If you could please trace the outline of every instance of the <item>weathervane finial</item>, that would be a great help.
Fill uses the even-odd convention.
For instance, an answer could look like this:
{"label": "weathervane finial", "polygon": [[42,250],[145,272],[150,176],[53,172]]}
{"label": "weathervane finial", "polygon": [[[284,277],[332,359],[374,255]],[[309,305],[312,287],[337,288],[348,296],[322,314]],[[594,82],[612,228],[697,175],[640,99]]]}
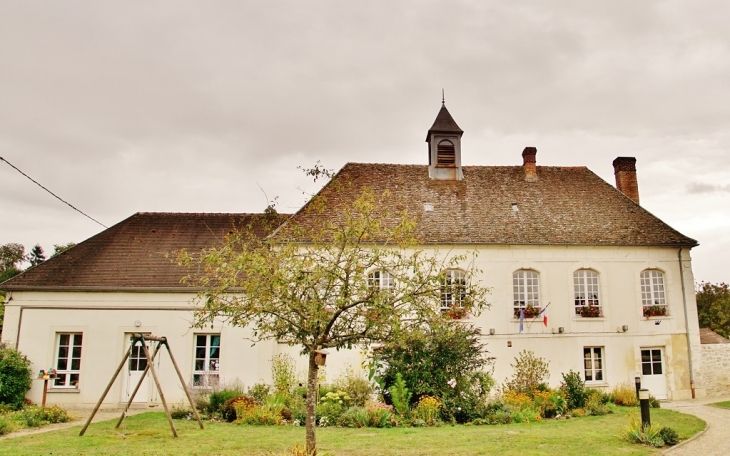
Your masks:
{"label": "weathervane finial", "polygon": [[445,97],[444,90],[442,87],[442,105],[445,105]]}

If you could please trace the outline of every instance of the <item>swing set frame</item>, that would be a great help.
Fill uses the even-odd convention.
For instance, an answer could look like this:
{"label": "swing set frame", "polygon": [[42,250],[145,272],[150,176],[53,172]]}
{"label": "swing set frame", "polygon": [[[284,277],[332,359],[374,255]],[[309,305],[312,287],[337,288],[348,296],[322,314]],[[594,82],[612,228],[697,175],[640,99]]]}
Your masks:
{"label": "swing set frame", "polygon": [[[90,416],[80,432],[79,436],[83,436],[90,424],[93,418],[98,411],[104,400],[121,371],[136,345],[140,344],[146,359],[147,359],[147,364],[144,371],[136,385],[115,427],[118,429],[126,416],[135,396],[140,388],[149,371],[151,373],[165,411],[173,436],[178,437],[166,400],[153,363],[162,346],[166,347],[175,370],[201,430],[205,428],[204,427],[193,400],[170,348],[166,337],[157,337],[149,334],[135,333],[132,337],[131,343],[128,349]],[[151,357],[146,342],[149,341],[157,342],[156,346]]]}

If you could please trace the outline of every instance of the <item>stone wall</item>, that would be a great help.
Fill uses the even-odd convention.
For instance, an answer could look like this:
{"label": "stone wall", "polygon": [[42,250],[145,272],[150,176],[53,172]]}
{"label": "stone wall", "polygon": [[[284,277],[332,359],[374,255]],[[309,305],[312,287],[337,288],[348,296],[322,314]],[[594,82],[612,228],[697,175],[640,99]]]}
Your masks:
{"label": "stone wall", "polygon": [[705,388],[708,397],[730,396],[730,344],[702,344],[701,366],[703,387]]}

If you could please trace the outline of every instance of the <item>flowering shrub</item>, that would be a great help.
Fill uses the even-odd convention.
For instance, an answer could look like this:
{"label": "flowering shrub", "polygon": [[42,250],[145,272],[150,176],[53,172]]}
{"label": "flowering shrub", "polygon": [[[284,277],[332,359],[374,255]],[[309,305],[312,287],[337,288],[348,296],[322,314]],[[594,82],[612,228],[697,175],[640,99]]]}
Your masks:
{"label": "flowering shrub", "polygon": [[342,391],[335,392],[328,392],[325,396],[321,398],[321,403],[327,403],[338,404],[339,406],[344,408],[348,407],[351,400],[350,396],[346,392]]}
{"label": "flowering shrub", "polygon": [[237,418],[236,422],[240,424],[253,425],[277,425],[282,424],[282,418],[276,413],[272,412],[272,411],[260,406],[248,407],[244,405],[236,407],[236,414]]}
{"label": "flowering shrub", "polygon": [[636,392],[634,387],[627,382],[626,382],[615,385],[611,392],[614,398],[614,402],[616,405],[631,406],[637,406],[639,402],[636,396]]}
{"label": "flowering shrub", "polygon": [[235,397],[229,399],[219,408],[222,418],[228,422],[233,422],[238,418],[237,413],[237,408],[248,408],[253,407],[257,404],[252,396],[242,395]]}
{"label": "flowering shrub", "polygon": [[527,408],[531,408],[533,404],[532,399],[527,394],[510,390],[508,390],[503,393],[502,397],[505,403],[510,406],[510,408],[517,410],[521,410]]}
{"label": "flowering shrub", "polygon": [[526,350],[522,350],[515,359],[515,363],[510,365],[513,369],[513,375],[511,379],[504,384],[504,391],[512,391],[531,395],[533,391],[539,389],[540,384],[549,376],[548,361],[540,357],[536,357],[532,351]]}

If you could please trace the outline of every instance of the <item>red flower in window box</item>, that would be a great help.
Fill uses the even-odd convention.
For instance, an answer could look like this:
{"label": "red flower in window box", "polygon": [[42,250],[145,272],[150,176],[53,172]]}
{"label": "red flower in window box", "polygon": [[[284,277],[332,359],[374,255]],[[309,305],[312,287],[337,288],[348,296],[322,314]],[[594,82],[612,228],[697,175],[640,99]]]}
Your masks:
{"label": "red flower in window box", "polygon": [[587,318],[594,318],[601,317],[601,311],[600,307],[593,305],[589,304],[588,306],[581,307],[579,311],[580,315]]}
{"label": "red flower in window box", "polygon": [[658,305],[653,305],[651,306],[645,306],[643,309],[643,315],[648,318],[658,316],[667,316],[667,310],[666,306]]}
{"label": "red flower in window box", "polygon": [[451,318],[456,320],[464,318],[467,316],[467,312],[465,308],[463,307],[450,307],[444,314],[450,318]]}
{"label": "red flower in window box", "polygon": [[541,308],[535,306],[529,305],[523,308],[515,308],[514,312],[515,318],[520,319],[520,310],[524,310],[524,318],[529,319],[534,318],[540,314]]}

